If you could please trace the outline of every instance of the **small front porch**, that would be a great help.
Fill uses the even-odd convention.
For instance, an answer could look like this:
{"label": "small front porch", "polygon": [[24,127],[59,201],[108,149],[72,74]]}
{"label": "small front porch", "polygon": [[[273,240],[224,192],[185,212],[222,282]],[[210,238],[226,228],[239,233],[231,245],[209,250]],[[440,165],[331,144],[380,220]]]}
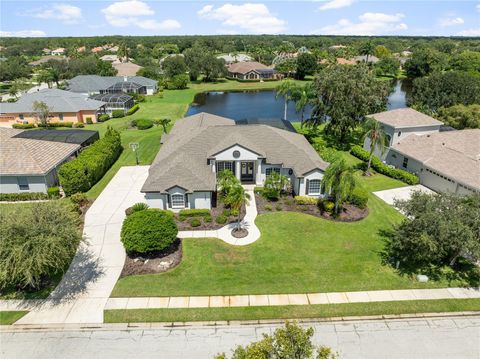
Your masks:
{"label": "small front porch", "polygon": [[234,161],[221,161],[217,162],[216,168],[216,172],[218,173],[224,170],[229,170],[233,172],[236,177],[242,184],[249,185],[262,184],[260,173],[261,174],[261,160],[236,160]]}

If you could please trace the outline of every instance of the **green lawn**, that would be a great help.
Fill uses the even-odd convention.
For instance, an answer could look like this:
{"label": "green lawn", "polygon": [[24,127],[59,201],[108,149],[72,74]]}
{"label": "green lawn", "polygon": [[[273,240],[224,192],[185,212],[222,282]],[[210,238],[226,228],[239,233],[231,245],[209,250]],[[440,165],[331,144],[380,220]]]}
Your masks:
{"label": "green lawn", "polygon": [[446,300],[402,301],[363,303],[285,306],[257,307],[211,308],[175,309],[149,309],[127,310],[104,310],[104,319],[105,323],[130,323],[163,322],[208,321],[279,319],[316,318],[356,316],[423,313],[433,313],[467,311],[477,311],[480,307],[480,299],[450,299]]}
{"label": "green lawn", "polygon": [[14,323],[28,313],[28,311],[0,311],[0,325],[10,325]]}
{"label": "green lawn", "polygon": [[84,129],[94,130],[98,130],[102,136],[108,125],[121,132],[122,143],[124,147],[124,151],[116,162],[112,167],[98,183],[87,192],[87,196],[91,199],[96,198],[122,166],[136,165],[135,155],[128,145],[132,142],[138,142],[140,146],[139,151],[139,163],[143,165],[151,164],[157,153],[160,147],[160,140],[162,132],[162,127],[156,127],[146,130],[138,130],[129,128],[129,124],[133,119],[146,118],[151,119],[166,118],[170,118],[172,122],[184,116],[189,106],[193,101],[196,94],[201,92],[214,91],[243,90],[272,89],[279,85],[279,81],[261,82],[254,82],[250,83],[227,80],[217,82],[205,83],[200,82],[191,84],[188,89],[180,90],[163,90],[163,96],[158,95],[147,96],[146,101],[140,104],[140,109],[133,115],[118,119],[112,119],[106,122],[97,124],[87,125]]}
{"label": "green lawn", "polygon": [[[401,214],[372,194],[369,203],[370,215],[363,220],[353,223],[343,223],[330,221],[300,213],[286,212],[269,213],[259,216],[256,221],[262,234],[261,238],[253,244],[242,247],[231,246],[218,239],[184,239],[183,244],[183,258],[180,265],[167,273],[131,276],[120,279],[113,290],[112,297],[152,296],[215,295],[326,292],[389,289],[446,287],[457,283],[437,282],[419,283],[412,278],[398,275],[391,267],[382,264],[380,253],[383,247],[383,241],[379,234],[379,230],[388,228],[402,218]],[[402,183],[380,175],[360,178],[364,187],[370,191],[401,186]]]}

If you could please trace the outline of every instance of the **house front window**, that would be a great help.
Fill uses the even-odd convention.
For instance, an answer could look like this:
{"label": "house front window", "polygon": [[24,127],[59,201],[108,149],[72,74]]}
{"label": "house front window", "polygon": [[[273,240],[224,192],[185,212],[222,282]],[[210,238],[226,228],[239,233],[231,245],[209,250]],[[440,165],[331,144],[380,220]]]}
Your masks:
{"label": "house front window", "polygon": [[185,206],[185,196],[182,194],[175,194],[171,195],[171,202],[172,208],[184,208]]}
{"label": "house front window", "polygon": [[30,189],[29,186],[28,179],[25,177],[17,177],[17,179],[19,190],[24,191],[28,191]]}
{"label": "house front window", "polygon": [[410,160],[406,157],[404,157],[403,162],[402,164],[403,168],[407,168],[408,166],[408,160]]}
{"label": "house front window", "polygon": [[63,114],[59,114],[59,120],[62,121],[64,120],[64,115]]}
{"label": "house front window", "polygon": [[229,170],[233,172],[234,172],[234,165],[233,167],[234,162],[228,161],[217,161],[216,164],[216,170],[218,173],[223,171],[224,170]]}
{"label": "house front window", "polygon": [[308,190],[308,194],[314,195],[318,195],[321,194],[321,190],[320,192],[321,186],[321,181],[318,179],[314,179],[309,181]]}
{"label": "house front window", "polygon": [[273,173],[271,172],[275,172],[279,174],[280,174],[280,168],[276,167],[271,167],[266,169],[266,175],[267,177],[271,175]]}
{"label": "house front window", "polygon": [[20,120],[24,120],[24,114],[19,114],[19,118]]}

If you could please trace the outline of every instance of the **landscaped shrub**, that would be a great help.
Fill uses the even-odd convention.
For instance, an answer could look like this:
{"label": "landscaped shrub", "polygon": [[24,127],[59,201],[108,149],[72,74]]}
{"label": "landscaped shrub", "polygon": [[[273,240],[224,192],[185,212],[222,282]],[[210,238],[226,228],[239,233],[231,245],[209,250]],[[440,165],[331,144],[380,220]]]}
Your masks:
{"label": "landscaped shrub", "polygon": [[47,190],[48,197],[51,198],[59,198],[60,196],[60,194],[59,187],[49,187]]}
{"label": "landscaped shrub", "polygon": [[[411,185],[419,184],[419,177],[409,172],[396,168],[392,168],[385,164],[384,165],[378,157],[374,156],[372,158],[371,167],[375,169],[378,172],[392,178],[397,179]],[[357,145],[352,147],[351,154],[360,159],[364,161],[368,161],[370,153],[361,147]]]}
{"label": "landscaped shrub", "polygon": [[17,129],[30,129],[35,128],[35,125],[33,124],[27,123],[29,124],[14,124],[13,123],[12,128]]}
{"label": "landscaped shrub", "polygon": [[263,193],[262,194],[266,199],[271,200],[278,200],[283,191],[285,190],[288,183],[288,179],[287,177],[276,172],[272,172],[266,179],[264,183]]}
{"label": "landscaped shrub", "polygon": [[254,193],[260,195],[264,194],[263,193],[264,188],[263,187],[259,187],[257,186],[255,187],[254,188]]}
{"label": "landscaped shrub", "polygon": [[110,118],[111,117],[107,114],[103,114],[99,116],[97,120],[99,122],[104,122],[109,120]]}
{"label": "landscaped shrub", "polygon": [[72,126],[72,128],[83,128],[85,127],[83,123],[74,123]]}
{"label": "landscaped shrub", "polygon": [[225,209],[222,211],[222,215],[228,217],[230,217],[232,215],[232,211],[229,209]]}
{"label": "landscaped shrub", "polygon": [[125,213],[127,216],[132,214],[132,213],[148,209],[149,208],[148,204],[141,202],[139,202],[130,207],[128,207],[125,211]]}
{"label": "landscaped shrub", "polygon": [[49,199],[49,198],[48,194],[41,192],[24,192],[22,193],[0,193],[0,201],[9,201],[13,202],[20,201],[44,200]]}
{"label": "landscaped shrub", "polygon": [[9,289],[38,289],[48,283],[51,277],[66,270],[74,254],[81,239],[78,214],[74,212],[71,205],[63,201],[50,201],[42,203],[20,204],[4,206],[0,212],[0,276],[0,290]]}
{"label": "landscaped shrub", "polygon": [[318,204],[319,207],[322,212],[333,213],[333,212],[335,208],[335,203],[332,201],[327,199],[323,199],[319,201]]}
{"label": "landscaped shrub", "polygon": [[93,121],[91,117],[86,117],[86,123],[89,124],[93,124]]}
{"label": "landscaped shrub", "polygon": [[139,119],[134,122],[132,120],[132,124],[134,123],[138,130],[145,130],[151,128],[153,125],[153,121],[152,121],[148,119]]}
{"label": "landscaped shrub", "polygon": [[198,227],[202,224],[201,223],[200,219],[196,218],[191,218],[193,219],[190,219],[189,223],[191,227]]}
{"label": "landscaped shrub", "polygon": [[121,118],[125,117],[125,113],[124,110],[115,110],[113,111],[112,112],[112,116],[110,117],[115,118]]}
{"label": "landscaped shrub", "polygon": [[357,187],[352,191],[348,199],[348,202],[362,209],[367,207],[368,199],[368,192],[367,192],[361,188]]}
{"label": "landscaped shrub", "polygon": [[218,215],[215,220],[217,224],[224,224],[226,223],[228,219],[226,215],[220,214],[222,215]]}
{"label": "landscaped shrub", "polygon": [[135,113],[135,112],[139,110],[139,108],[140,108],[138,104],[136,104],[130,108],[127,112],[127,115],[131,115]]}
{"label": "landscaped shrub", "polygon": [[78,212],[82,212],[82,210],[88,203],[88,199],[85,193],[83,193],[79,192],[72,195],[69,198],[72,204],[74,205]]}
{"label": "landscaped shrub", "polygon": [[277,211],[282,211],[283,209],[282,205],[281,204],[277,204],[275,208],[276,208]]}
{"label": "landscaped shrub", "polygon": [[272,209],[272,205],[268,204],[267,203],[264,207],[266,211],[272,211],[273,207]]}
{"label": "landscaped shrub", "polygon": [[63,127],[72,128],[72,127],[74,123],[72,122],[50,122],[46,124],[42,123],[38,123],[37,126],[41,128],[55,127],[55,128],[59,127]]}
{"label": "landscaped shrub", "polygon": [[318,203],[318,199],[313,197],[305,196],[295,196],[294,201],[295,204],[300,205],[314,205]]}
{"label": "landscaped shrub", "polygon": [[178,215],[180,220],[182,221],[188,218],[197,217],[211,217],[211,213],[210,210],[206,209],[182,209],[184,210],[180,210]]}
{"label": "landscaped shrub", "polygon": [[145,102],[145,96],[140,94],[137,94],[136,99],[135,97],[135,102],[138,103]]}
{"label": "landscaped shrub", "polygon": [[124,220],[121,232],[121,240],[128,254],[132,254],[136,253],[141,254],[162,250],[169,247],[176,239],[178,231],[175,221],[171,212],[154,209],[148,209],[133,213]]}
{"label": "landscaped shrub", "polygon": [[121,144],[120,135],[118,132],[109,127],[104,137],[97,141],[81,152],[79,156],[75,159],[62,165],[58,172],[61,185],[66,195],[70,196],[75,193],[88,191],[95,183],[99,181],[120,155],[123,149]]}

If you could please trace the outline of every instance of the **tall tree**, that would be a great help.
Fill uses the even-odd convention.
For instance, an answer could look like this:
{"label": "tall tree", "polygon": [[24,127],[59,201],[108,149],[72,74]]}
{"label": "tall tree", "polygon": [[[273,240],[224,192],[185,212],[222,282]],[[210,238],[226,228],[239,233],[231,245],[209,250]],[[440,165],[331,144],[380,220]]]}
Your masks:
{"label": "tall tree", "polygon": [[434,72],[442,71],[446,69],[448,63],[447,59],[447,55],[436,50],[429,48],[421,49],[414,51],[412,57],[405,62],[404,67],[406,71],[408,77],[413,78],[419,77],[426,76]]}
{"label": "tall tree", "polygon": [[32,107],[33,112],[32,114],[35,119],[36,123],[40,122],[40,124],[46,127],[48,126],[50,113],[52,110],[45,102],[41,101],[34,101]]}
{"label": "tall tree", "polygon": [[313,83],[309,82],[302,86],[296,86],[292,94],[292,99],[295,103],[296,113],[301,112],[301,123],[303,126],[304,120],[305,110],[307,106],[312,105],[313,101],[315,98],[315,93]]}
{"label": "tall tree", "polygon": [[368,137],[370,148],[370,154],[365,174],[369,174],[371,163],[375,150],[378,149],[381,153],[383,155],[388,145],[388,138],[384,128],[383,124],[376,120],[372,118],[367,118],[364,124],[364,133],[362,141],[365,141]]}
{"label": "tall tree", "polygon": [[26,91],[31,87],[28,82],[25,78],[19,78],[17,79],[16,79],[12,82],[8,92],[9,92],[9,95],[13,96],[18,99],[18,94]]}
{"label": "tall tree", "polygon": [[369,40],[360,45],[359,51],[361,55],[365,55],[366,57],[366,63],[368,63],[369,57],[375,54],[375,45],[371,42],[373,41]]}
{"label": "tall tree", "polygon": [[161,125],[163,129],[163,133],[166,134],[167,132],[167,127],[171,122],[172,121],[168,118],[163,118],[161,119],[156,120],[153,122],[157,125]]}
{"label": "tall tree", "polygon": [[316,94],[311,118],[305,120],[306,124],[315,127],[322,123],[327,123],[326,132],[337,137],[339,143],[345,143],[345,140],[354,128],[364,121],[366,115],[382,111],[386,109],[389,91],[389,85],[384,82],[378,81],[372,71],[365,65],[350,66],[336,65],[327,67],[316,76],[315,85],[315,92]]}
{"label": "tall tree", "polygon": [[232,186],[227,193],[224,198],[224,203],[228,205],[237,215],[237,225],[235,229],[238,232],[241,228],[241,223],[240,219],[242,206],[249,204],[250,196],[245,190],[241,184],[237,184]]}
{"label": "tall tree", "polygon": [[354,168],[347,165],[346,161],[342,158],[337,158],[326,170],[323,178],[321,182],[321,186],[322,192],[327,192],[333,197],[335,204],[335,208],[334,210],[337,215],[340,211],[341,205],[346,201],[357,185]]}
{"label": "tall tree", "polygon": [[304,79],[306,75],[313,75],[316,71],[318,66],[316,57],[313,54],[309,53],[302,53],[297,57],[296,64],[296,75],[295,73],[296,78],[302,80]]}
{"label": "tall tree", "polygon": [[182,75],[186,73],[187,71],[187,65],[186,65],[184,57],[179,55],[175,55],[177,56],[169,56],[164,59],[161,64],[165,76],[169,78],[172,78],[177,75]]}
{"label": "tall tree", "polygon": [[292,98],[292,96],[296,88],[296,86],[294,82],[289,80],[286,80],[281,82],[281,84],[276,87],[276,97],[283,97],[284,99],[284,120],[287,120],[288,104],[288,103]]}

